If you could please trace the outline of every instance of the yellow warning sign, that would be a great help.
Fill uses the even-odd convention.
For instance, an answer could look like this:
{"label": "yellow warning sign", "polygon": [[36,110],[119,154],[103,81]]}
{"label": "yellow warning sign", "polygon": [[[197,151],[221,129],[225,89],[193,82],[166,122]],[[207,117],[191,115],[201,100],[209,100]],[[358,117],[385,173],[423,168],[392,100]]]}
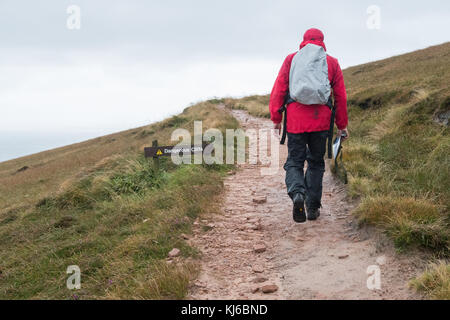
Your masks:
{"label": "yellow warning sign", "polygon": [[178,146],[180,145],[174,146],[158,146],[148,147],[144,148],[145,156],[147,158],[155,158],[165,156],[179,155],[192,154],[202,153],[210,144],[205,143],[202,145],[188,145]]}

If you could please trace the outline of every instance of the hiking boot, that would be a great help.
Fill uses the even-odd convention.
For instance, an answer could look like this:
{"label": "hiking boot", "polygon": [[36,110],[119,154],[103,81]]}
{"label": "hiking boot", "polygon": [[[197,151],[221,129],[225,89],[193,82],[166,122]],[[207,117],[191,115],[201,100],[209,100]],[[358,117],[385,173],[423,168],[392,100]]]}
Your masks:
{"label": "hiking boot", "polygon": [[317,219],[320,215],[320,210],[319,208],[316,208],[312,209],[308,209],[307,214],[307,216],[308,220],[312,221]]}
{"label": "hiking boot", "polygon": [[302,223],[306,221],[306,216],[304,204],[304,198],[302,194],[298,193],[293,197],[293,217],[294,221],[298,223]]}

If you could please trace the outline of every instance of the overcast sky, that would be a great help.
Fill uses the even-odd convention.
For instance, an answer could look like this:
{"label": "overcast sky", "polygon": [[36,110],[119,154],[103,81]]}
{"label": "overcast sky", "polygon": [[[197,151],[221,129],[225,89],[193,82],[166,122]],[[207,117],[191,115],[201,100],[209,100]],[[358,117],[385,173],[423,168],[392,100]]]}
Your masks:
{"label": "overcast sky", "polygon": [[[343,68],[419,49],[449,41],[450,19],[450,2],[441,0],[413,1],[328,1],[275,1],[253,0],[202,1],[76,0],[0,0],[0,161],[16,156],[18,152],[8,153],[14,134],[70,135],[77,139],[103,134],[146,124],[179,112],[191,103],[216,96],[238,96],[269,93],[279,69],[286,55],[297,50],[304,31],[313,26],[324,31],[328,53],[338,58]],[[69,5],[77,5],[81,10],[81,28],[72,30],[67,27]],[[366,10],[373,4],[380,8],[380,29],[368,29],[367,20],[375,16]],[[36,149],[22,150],[25,155]],[[56,146],[56,141],[47,146]]]}

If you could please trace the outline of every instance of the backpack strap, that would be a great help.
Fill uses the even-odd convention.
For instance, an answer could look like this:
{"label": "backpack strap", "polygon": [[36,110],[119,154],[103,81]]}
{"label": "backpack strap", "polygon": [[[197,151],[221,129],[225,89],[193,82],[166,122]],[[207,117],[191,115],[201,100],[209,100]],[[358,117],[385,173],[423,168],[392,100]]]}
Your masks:
{"label": "backpack strap", "polygon": [[287,107],[289,103],[296,102],[290,96],[289,90],[286,95],[285,100],[283,106],[277,111],[281,114],[283,114],[283,130],[282,135],[280,140],[280,144],[284,146],[287,134]]}
{"label": "backpack strap", "polygon": [[335,115],[335,107],[333,104],[332,100],[331,95],[330,95],[327,105],[330,109],[331,111],[331,115],[330,126],[328,134],[328,158],[331,159],[332,159],[332,142],[334,125]]}

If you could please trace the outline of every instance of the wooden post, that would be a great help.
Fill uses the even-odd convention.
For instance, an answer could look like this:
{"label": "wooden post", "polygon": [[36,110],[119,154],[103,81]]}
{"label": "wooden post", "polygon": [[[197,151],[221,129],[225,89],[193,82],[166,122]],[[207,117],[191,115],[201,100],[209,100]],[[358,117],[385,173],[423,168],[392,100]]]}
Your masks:
{"label": "wooden post", "polygon": [[[159,158],[156,154],[153,158],[153,162],[155,170],[158,171],[159,171]],[[158,141],[156,140],[155,139],[152,143],[152,147],[158,147]]]}

